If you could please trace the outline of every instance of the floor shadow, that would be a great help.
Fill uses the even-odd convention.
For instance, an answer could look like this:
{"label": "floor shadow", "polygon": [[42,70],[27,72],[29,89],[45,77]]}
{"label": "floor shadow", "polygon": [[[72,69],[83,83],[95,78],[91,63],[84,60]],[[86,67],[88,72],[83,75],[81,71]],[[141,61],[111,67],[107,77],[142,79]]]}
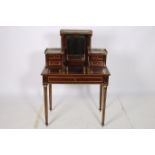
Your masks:
{"label": "floor shadow", "polygon": [[105,121],[105,125],[109,125],[111,123],[115,121],[123,115],[123,112],[121,110],[120,112],[116,114],[111,118],[107,121]]}

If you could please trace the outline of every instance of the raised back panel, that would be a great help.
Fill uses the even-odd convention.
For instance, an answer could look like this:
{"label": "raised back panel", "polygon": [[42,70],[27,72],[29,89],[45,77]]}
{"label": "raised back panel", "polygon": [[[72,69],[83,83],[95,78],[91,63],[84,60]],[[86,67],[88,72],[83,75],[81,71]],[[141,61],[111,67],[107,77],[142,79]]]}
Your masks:
{"label": "raised back panel", "polygon": [[67,41],[67,45],[66,50],[67,54],[72,55],[83,55],[85,54],[86,46],[86,40],[85,36],[67,36],[66,41]]}
{"label": "raised back panel", "polygon": [[[84,51],[81,50],[81,54],[83,52],[85,53],[85,65],[88,66],[88,52],[91,48],[91,41],[92,31],[90,30],[66,30],[62,29],[64,30],[60,30],[61,40],[61,47],[63,54],[64,52],[65,59],[66,59],[66,55],[67,55],[66,50],[68,47],[67,48],[68,44],[68,38],[72,37],[74,38],[73,41],[76,38],[82,38],[78,40],[80,41],[79,42],[81,41],[82,42],[81,40],[85,40],[84,42],[80,44],[81,43],[79,43],[80,46],[79,47],[77,47],[78,43],[74,43],[76,44],[73,43],[73,46],[75,45],[74,49],[75,47],[76,49],[74,54],[78,54],[79,51],[78,50],[80,47],[81,46],[81,48],[83,47],[83,43],[85,44],[85,48]],[[66,61],[66,60],[65,61],[64,59],[65,63]]]}

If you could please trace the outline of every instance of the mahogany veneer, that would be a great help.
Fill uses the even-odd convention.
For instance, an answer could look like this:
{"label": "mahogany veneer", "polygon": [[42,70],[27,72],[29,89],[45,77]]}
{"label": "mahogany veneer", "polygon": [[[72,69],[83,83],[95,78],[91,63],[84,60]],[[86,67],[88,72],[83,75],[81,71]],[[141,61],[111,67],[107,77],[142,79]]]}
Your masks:
{"label": "mahogany veneer", "polygon": [[[61,39],[61,48],[47,48],[45,51],[45,66],[41,74],[42,76],[44,91],[45,124],[48,125],[48,98],[47,94],[49,89],[49,106],[51,111],[52,109],[52,84],[99,84],[100,86],[100,97],[99,108],[100,112],[102,109],[102,119],[101,124],[104,125],[105,111],[106,100],[107,86],[108,86],[110,73],[106,65],[107,51],[106,49],[91,49],[91,43],[92,31],[90,30],[62,30],[60,31]],[[67,41],[66,41],[68,36],[78,38],[78,36],[85,39],[85,52],[83,56],[83,57],[76,55],[68,55],[67,46]]]}

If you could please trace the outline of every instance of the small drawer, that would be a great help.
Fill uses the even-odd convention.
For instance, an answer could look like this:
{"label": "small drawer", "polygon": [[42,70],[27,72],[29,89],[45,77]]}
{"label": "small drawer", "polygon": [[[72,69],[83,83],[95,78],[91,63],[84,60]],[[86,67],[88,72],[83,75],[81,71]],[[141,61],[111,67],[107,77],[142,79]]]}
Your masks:
{"label": "small drawer", "polygon": [[46,55],[47,60],[58,60],[63,58],[63,55],[61,54],[49,54],[51,55]]}
{"label": "small drawer", "polygon": [[102,61],[90,61],[90,64],[89,62],[90,67],[104,67],[104,62]]}
{"label": "small drawer", "polygon": [[93,54],[89,55],[89,60],[103,61],[105,58],[103,57],[106,57],[102,54]]}
{"label": "small drawer", "polygon": [[47,62],[47,66],[52,67],[62,67],[63,66],[63,62],[62,61],[58,61],[48,60]]}

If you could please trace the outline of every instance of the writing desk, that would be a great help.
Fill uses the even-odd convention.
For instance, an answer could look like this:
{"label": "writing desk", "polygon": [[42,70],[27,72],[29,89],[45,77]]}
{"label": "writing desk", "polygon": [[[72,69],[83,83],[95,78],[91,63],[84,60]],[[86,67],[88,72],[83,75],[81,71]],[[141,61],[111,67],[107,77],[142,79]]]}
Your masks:
{"label": "writing desk", "polygon": [[91,38],[93,33],[92,30],[60,30],[61,42],[61,48],[47,48],[45,51],[45,66],[42,72],[42,79],[44,90],[44,97],[45,119],[45,124],[48,125],[48,93],[49,95],[49,109],[52,110],[52,84],[99,84],[100,86],[100,95],[99,110],[102,111],[102,119],[101,124],[104,125],[105,109],[106,104],[106,100],[107,88],[110,74],[106,65],[107,51],[106,49],[95,49],[91,48]]}
{"label": "writing desk", "polygon": [[[87,67],[81,70],[68,70],[66,66],[65,67],[61,61],[61,57],[63,60],[63,54],[61,49],[57,48],[53,49],[46,49],[45,52],[45,57],[46,65],[43,70],[41,74],[42,76],[43,87],[44,93],[44,98],[45,118],[45,124],[48,125],[48,96],[49,98],[49,109],[52,110],[52,84],[99,84],[100,86],[100,93],[99,110],[102,111],[101,124],[104,125],[105,114],[106,100],[107,88],[110,74],[107,67],[106,66],[106,62],[107,50],[105,49],[91,49],[88,53],[89,60],[94,60],[98,59],[98,60],[102,58],[102,61],[89,61],[89,63]],[[55,66],[54,69],[48,66],[51,66],[49,65]],[[100,66],[100,65],[103,67],[94,67],[95,65]],[[90,57],[94,56],[93,57],[93,58]]]}

